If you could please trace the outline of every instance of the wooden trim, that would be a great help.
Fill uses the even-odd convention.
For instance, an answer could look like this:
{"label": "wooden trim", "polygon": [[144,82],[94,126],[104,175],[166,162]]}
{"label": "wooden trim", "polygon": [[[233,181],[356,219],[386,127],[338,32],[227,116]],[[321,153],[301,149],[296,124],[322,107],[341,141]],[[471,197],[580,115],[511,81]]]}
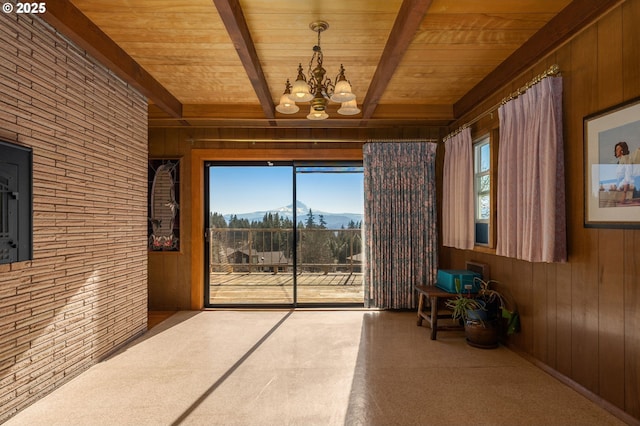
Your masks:
{"label": "wooden trim", "polygon": [[394,25],[384,49],[366,95],[363,102],[362,115],[364,123],[371,118],[398,65],[399,65],[416,32],[420,26],[433,0],[404,0],[397,15]]}
{"label": "wooden trim", "polygon": [[474,249],[470,249],[475,252],[490,254],[491,254],[495,255],[496,251],[496,249],[494,248],[478,245],[474,245]]}
{"label": "wooden trim", "polygon": [[46,11],[42,16],[47,22],[77,45],[117,74],[121,78],[134,87],[173,118],[180,118],[182,114],[182,104],[119,46],[114,42],[96,25],[90,20],[68,0],[57,0],[47,3]]}
{"label": "wooden trim", "polygon": [[492,72],[454,104],[454,114],[457,118],[461,117],[502,87],[505,83],[510,82],[545,56],[600,17],[606,12],[619,4],[623,0],[574,0],[537,32]]}
{"label": "wooden trim", "polygon": [[572,389],[600,407],[615,416],[623,422],[629,425],[640,425],[640,419],[635,418],[620,408],[612,404],[565,375],[525,352],[518,349],[513,345],[506,343],[507,348],[520,356],[524,359],[540,369],[568,387]]}
{"label": "wooden trim", "polygon": [[204,205],[204,164],[208,161],[278,161],[313,160],[358,161],[362,160],[362,148],[341,149],[335,148],[311,150],[307,149],[297,149],[293,148],[275,150],[263,148],[250,149],[192,149],[191,154],[191,198],[192,202],[191,243],[191,310],[201,310],[204,306]]}
{"label": "wooden trim", "polygon": [[490,148],[491,152],[490,159],[490,181],[491,185],[490,192],[491,207],[490,226],[489,244],[487,248],[491,250],[491,252],[495,253],[497,242],[497,199],[498,165],[498,157],[500,141],[499,136],[499,128],[492,128],[490,131]]}
{"label": "wooden trim", "polygon": [[275,125],[275,106],[256,50],[240,5],[237,0],[213,0],[213,1],[224,24],[255,91],[265,116],[271,125]]}
{"label": "wooden trim", "polygon": [[191,310],[201,310],[204,306],[204,232],[203,226],[204,220],[204,162],[206,157],[205,153],[200,150],[191,150],[191,205],[192,209],[191,216],[191,306]]}

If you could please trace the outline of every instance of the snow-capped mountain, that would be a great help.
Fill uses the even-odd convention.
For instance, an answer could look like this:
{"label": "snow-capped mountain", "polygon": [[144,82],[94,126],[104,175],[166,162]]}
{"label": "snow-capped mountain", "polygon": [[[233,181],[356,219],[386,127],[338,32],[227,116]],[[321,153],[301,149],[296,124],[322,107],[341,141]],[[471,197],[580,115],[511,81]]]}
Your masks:
{"label": "snow-capped mountain", "polygon": [[[363,215],[356,213],[333,213],[325,212],[311,208],[317,225],[319,222],[319,216],[322,215],[328,229],[334,229],[347,228],[350,221],[359,222],[363,221]],[[265,215],[269,213],[277,214],[281,217],[285,217],[293,220],[293,204],[269,210],[235,214],[240,219],[246,219],[250,222],[255,221],[262,221]],[[310,208],[301,201],[296,201],[296,221],[304,223],[307,219]],[[230,214],[223,216],[228,223],[233,215]]]}
{"label": "snow-capped mountain", "polygon": [[[293,204],[268,211],[272,213],[277,213],[282,216],[285,215],[290,218],[293,216]],[[306,204],[300,201],[296,201],[296,214],[298,218],[305,216],[308,214],[309,209]],[[262,212],[264,216],[265,212]]]}

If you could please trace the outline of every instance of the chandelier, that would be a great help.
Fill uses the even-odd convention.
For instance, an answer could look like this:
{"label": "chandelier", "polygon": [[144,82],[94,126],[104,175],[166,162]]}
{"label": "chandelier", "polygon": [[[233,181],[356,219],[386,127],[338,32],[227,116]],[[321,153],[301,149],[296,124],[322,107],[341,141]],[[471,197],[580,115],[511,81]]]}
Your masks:
{"label": "chandelier", "polygon": [[334,81],[329,78],[325,78],[326,71],[323,67],[323,53],[321,49],[321,33],[330,27],[326,21],[314,21],[309,25],[310,29],[318,33],[318,42],[313,48],[313,54],[309,63],[308,78],[305,74],[301,62],[298,67],[298,74],[293,86],[287,78],[284,92],[280,99],[280,103],[276,107],[277,111],[284,114],[295,114],[299,109],[295,102],[310,102],[310,112],[307,118],[311,120],[320,120],[328,118],[326,110],[329,100],[342,104],[337,112],[342,115],[355,115],[361,111],[357,106],[356,95],[352,93],[350,84],[345,75],[345,70],[342,64]]}

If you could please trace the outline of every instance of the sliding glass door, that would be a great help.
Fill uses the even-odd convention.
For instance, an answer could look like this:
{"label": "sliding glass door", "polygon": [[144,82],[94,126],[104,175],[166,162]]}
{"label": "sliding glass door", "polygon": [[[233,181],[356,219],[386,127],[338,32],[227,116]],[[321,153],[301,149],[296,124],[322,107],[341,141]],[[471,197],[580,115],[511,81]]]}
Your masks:
{"label": "sliding glass door", "polygon": [[208,305],[265,304],[289,305],[294,303],[293,271],[294,238],[293,231],[293,219],[290,213],[293,196],[292,177],[292,168],[290,164],[222,164],[208,164],[209,207],[207,212],[209,219],[207,236],[208,270]]}
{"label": "sliding glass door", "polygon": [[299,215],[296,225],[297,247],[296,265],[297,283],[297,302],[301,304],[312,303],[337,304],[363,303],[362,250],[362,223],[364,210],[363,203],[363,174],[361,165],[322,165],[311,164],[295,164],[296,199]]}
{"label": "sliding glass door", "polygon": [[362,278],[362,246],[361,229],[363,213],[363,185],[361,165],[338,164],[264,162],[260,163],[211,163],[206,165],[206,262],[205,305],[210,307],[248,305],[283,306],[353,304],[361,305],[363,301]]}

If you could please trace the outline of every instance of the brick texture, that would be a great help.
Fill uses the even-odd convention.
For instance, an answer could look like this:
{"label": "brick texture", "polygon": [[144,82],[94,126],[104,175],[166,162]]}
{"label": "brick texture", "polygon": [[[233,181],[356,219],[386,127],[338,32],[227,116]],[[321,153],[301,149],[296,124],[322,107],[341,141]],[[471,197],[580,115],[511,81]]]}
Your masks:
{"label": "brick texture", "polygon": [[0,18],[0,139],[33,148],[33,260],[0,266],[0,424],[21,409],[55,389],[146,329],[147,313],[147,103],[144,97],[34,16],[1,13]]}

